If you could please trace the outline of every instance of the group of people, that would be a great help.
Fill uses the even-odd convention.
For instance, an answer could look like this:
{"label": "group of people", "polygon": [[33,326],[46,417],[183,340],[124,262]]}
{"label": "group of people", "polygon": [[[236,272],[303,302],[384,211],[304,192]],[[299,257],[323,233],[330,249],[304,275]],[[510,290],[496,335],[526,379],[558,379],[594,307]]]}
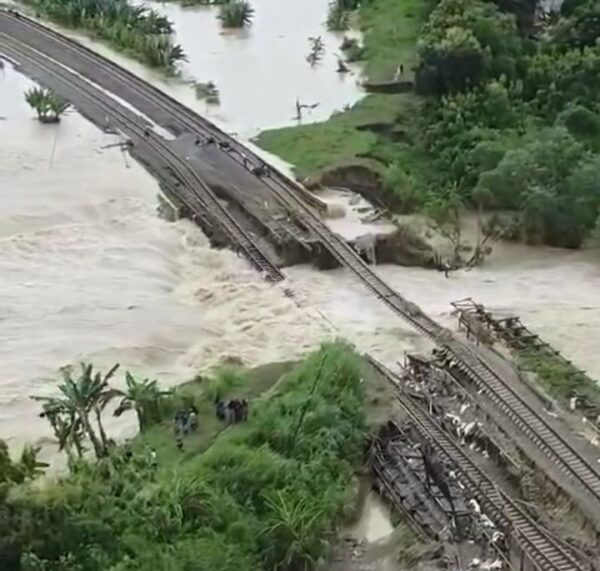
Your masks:
{"label": "group of people", "polygon": [[215,404],[216,417],[227,424],[233,424],[247,420],[248,416],[248,402],[244,399],[232,399],[227,402],[218,398]]}
{"label": "group of people", "polygon": [[190,407],[178,409],[174,417],[174,429],[177,445],[180,450],[183,448],[183,437],[198,428],[198,411],[195,405],[192,404]]}

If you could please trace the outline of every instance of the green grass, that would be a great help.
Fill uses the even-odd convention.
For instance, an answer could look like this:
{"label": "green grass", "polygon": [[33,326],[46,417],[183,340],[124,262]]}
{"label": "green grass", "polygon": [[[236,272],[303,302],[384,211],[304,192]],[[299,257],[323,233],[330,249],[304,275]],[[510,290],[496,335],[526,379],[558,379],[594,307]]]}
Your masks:
{"label": "green grass", "polygon": [[[267,131],[260,134],[257,139],[257,144],[294,165],[295,174],[300,178],[316,176],[325,169],[339,164],[352,164],[364,160],[365,156],[378,162],[382,169],[394,158],[402,154],[404,145],[395,143],[372,132],[356,128],[376,123],[387,123],[410,132],[418,99],[412,94],[385,95],[370,94],[349,109],[335,113],[327,122]],[[424,15],[424,0],[372,0],[363,4],[358,13],[358,25],[363,33],[365,50],[365,75],[372,81],[391,80],[400,63],[404,66],[407,75],[416,61],[416,40]]]}
{"label": "green grass", "polygon": [[532,348],[517,351],[517,359],[520,366],[525,370],[535,373],[537,382],[547,393],[555,398],[565,401],[575,393],[586,399],[591,403],[600,406],[600,386],[593,380],[575,367],[556,355],[546,350]]}
{"label": "green grass", "polygon": [[364,4],[359,13],[359,27],[363,34],[366,53],[365,74],[372,81],[384,81],[392,78],[398,65],[403,64],[407,73],[416,63],[416,44],[420,28],[425,16],[424,0],[373,0]]}
{"label": "green grass", "polygon": [[142,450],[146,448],[152,448],[156,451],[160,468],[170,470],[179,465],[184,464],[208,449],[225,427],[216,417],[214,405],[215,396],[222,398],[238,398],[253,401],[262,395],[266,395],[294,366],[293,361],[260,366],[249,370],[226,368],[219,371],[212,377],[185,383],[176,389],[176,400],[192,401],[198,409],[199,429],[185,437],[183,453],[177,449],[173,428],[173,422],[170,417],[160,424],[151,427],[143,433],[138,435],[133,443],[134,450]]}

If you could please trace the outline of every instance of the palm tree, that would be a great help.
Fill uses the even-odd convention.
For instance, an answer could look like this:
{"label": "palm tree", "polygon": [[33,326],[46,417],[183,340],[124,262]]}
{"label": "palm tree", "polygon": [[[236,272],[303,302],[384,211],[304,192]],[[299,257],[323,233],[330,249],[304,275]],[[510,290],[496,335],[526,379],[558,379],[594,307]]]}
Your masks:
{"label": "palm tree", "polygon": [[223,4],[222,4],[219,11],[218,18],[221,22],[223,27],[228,28],[241,28],[251,23],[252,18],[254,14],[254,10],[250,3],[246,0],[231,0]]}
{"label": "palm tree", "polygon": [[170,395],[172,391],[161,391],[156,380],[152,381],[145,379],[141,381],[136,380],[128,371],[126,374],[126,391],[116,390],[112,391],[113,396],[121,397],[121,401],[115,410],[114,415],[118,417],[125,412],[131,410],[135,410],[137,417],[140,431],[144,430],[154,423],[160,422],[161,418],[161,399],[165,396]]}
{"label": "palm tree", "polygon": [[55,123],[60,121],[60,117],[68,107],[70,105],[50,90],[45,88],[34,87],[25,92],[25,101],[36,111],[38,120],[43,123]]}
{"label": "palm tree", "polygon": [[[67,414],[60,404],[49,400],[43,403],[43,409],[39,416],[48,420],[54,432],[59,447],[59,451],[65,450],[70,461],[73,460],[72,449],[74,446],[79,458],[82,458],[84,449],[82,442],[84,435],[82,429],[81,423],[77,418],[74,410]],[[40,397],[32,397],[36,400],[40,400]]]}
{"label": "palm tree", "polygon": [[82,363],[80,375],[77,379],[73,379],[71,367],[63,368],[63,383],[59,385],[60,397],[33,397],[37,400],[44,402],[47,407],[55,415],[60,415],[69,419],[73,429],[76,429],[76,423],[80,423],[82,428],[92,443],[97,459],[107,454],[107,444],[100,416],[96,411],[96,419],[101,436],[98,438],[90,420],[90,412],[99,408],[101,412],[112,393],[107,381],[114,375],[120,364],[115,365],[104,376],[99,372],[93,373],[93,365]]}

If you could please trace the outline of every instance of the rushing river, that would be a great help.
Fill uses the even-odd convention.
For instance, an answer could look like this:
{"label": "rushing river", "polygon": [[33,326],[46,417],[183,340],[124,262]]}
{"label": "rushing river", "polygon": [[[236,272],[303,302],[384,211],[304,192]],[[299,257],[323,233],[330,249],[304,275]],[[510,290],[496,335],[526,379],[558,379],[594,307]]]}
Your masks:
{"label": "rushing river", "polygon": [[[305,266],[287,270],[296,301],[283,295],[283,286],[268,286],[233,252],[211,250],[201,232],[189,222],[166,223],[155,216],[157,186],[153,179],[115,147],[116,137],[104,135],[72,110],[58,126],[38,125],[21,94],[31,83],[7,66],[0,76],[0,177],[0,433],[17,451],[24,442],[50,436],[29,395],[53,394],[58,367],[85,359],[104,367],[117,362],[138,374],[157,377],[165,384],[174,384],[233,355],[250,365],[296,357],[316,346],[323,337],[342,335],[392,365],[407,351],[425,351],[427,344],[343,271],[319,272]],[[183,76],[215,81],[221,91],[221,105],[208,113],[229,130],[251,137],[260,129],[291,123],[296,96],[306,103],[320,103],[308,120],[322,118],[360,97],[354,76],[339,77],[335,72],[335,47],[339,39],[323,30],[327,0],[295,1],[255,0],[256,16],[251,31],[235,34],[220,34],[213,9],[183,9],[170,3],[159,7],[173,18],[190,59]],[[600,255],[597,251],[567,252],[511,246],[500,248],[491,264],[477,270],[456,273],[447,280],[442,274],[414,268],[380,267],[380,272],[403,293],[444,323],[452,323],[449,301],[469,295],[503,312],[514,312],[599,379],[600,356],[595,349],[600,322]],[[202,112],[205,104],[197,101],[190,86],[163,78],[87,39],[88,43]],[[328,48],[322,65],[312,70],[305,61],[307,37],[322,34]],[[125,417],[109,428],[120,436],[131,434],[136,423]]]}

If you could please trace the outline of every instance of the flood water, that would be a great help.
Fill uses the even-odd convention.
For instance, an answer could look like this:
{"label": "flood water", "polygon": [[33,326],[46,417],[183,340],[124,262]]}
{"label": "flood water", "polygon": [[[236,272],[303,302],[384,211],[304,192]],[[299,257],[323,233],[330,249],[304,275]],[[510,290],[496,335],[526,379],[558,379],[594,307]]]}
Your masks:
{"label": "flood water", "polygon": [[[202,112],[244,137],[256,136],[260,130],[290,125],[296,115],[296,97],[303,104],[319,104],[314,110],[304,113],[303,122],[325,120],[333,112],[358,101],[362,96],[356,71],[346,74],[336,74],[338,50],[344,34],[329,33],[324,25],[329,0],[251,0],[255,12],[252,24],[243,30],[223,30],[217,18],[218,7],[182,7],[175,3],[147,3],[167,16],[175,23],[176,39],[182,45],[190,60],[182,65],[182,76],[202,82],[214,81],[220,92],[220,106],[200,104]],[[310,50],[309,37],[322,37],[325,49],[321,62],[312,68],[305,59]]]}
{"label": "flood water", "polygon": [[[402,360],[405,351],[425,351],[429,345],[342,270],[318,272],[308,267],[289,268],[286,285],[268,286],[233,252],[211,250],[201,232],[188,222],[167,223],[155,217],[157,186],[149,175],[115,148],[102,148],[118,140],[103,134],[72,110],[58,126],[38,125],[21,95],[30,83],[7,66],[0,77],[0,157],[0,434],[17,450],[25,443],[50,434],[29,396],[53,393],[58,367],[86,359],[104,367],[120,361],[124,367],[172,385],[233,355],[250,365],[294,358],[316,346],[325,337],[341,335],[391,365]],[[351,77],[340,79],[334,72],[330,36],[325,36],[328,58],[320,69],[311,70],[304,60],[307,36],[322,34],[327,1],[281,2],[277,0],[255,0],[256,16],[251,30],[237,35],[219,33],[213,9],[183,9],[171,4],[161,6],[174,19],[190,61],[183,74],[215,81],[221,90],[221,106],[210,113],[229,129],[249,137],[259,129],[290,123],[297,94],[308,102],[321,101],[312,118],[322,118],[360,96]],[[490,264],[470,272],[459,272],[446,279],[443,274],[420,269],[383,266],[378,269],[397,289],[446,324],[453,322],[449,302],[469,295],[497,310],[521,315],[526,323],[596,377],[600,379],[600,356],[596,350],[600,318],[600,252],[569,252],[508,246],[499,249]],[[190,86],[164,80],[155,73],[89,40],[85,41],[202,112]],[[125,417],[109,428],[119,436],[133,433],[135,421]],[[291,287],[296,294],[295,301],[283,295],[283,287]],[[270,87],[265,83],[275,69],[282,80],[271,78]]]}
{"label": "flood water", "polygon": [[[289,359],[304,353],[327,332],[278,290],[274,292],[243,259],[228,251],[213,251],[199,229],[185,220],[171,225],[155,216],[157,184],[145,171],[115,148],[102,149],[118,140],[104,134],[71,110],[58,126],[38,124],[21,94],[32,84],[7,66],[0,76],[1,111],[0,134],[0,324],[0,434],[17,450],[27,441],[50,435],[45,421],[37,417],[39,406],[28,397],[54,393],[58,367],[85,359],[107,368],[117,361],[138,374],[156,376],[169,385],[189,378],[200,368],[210,368],[228,356],[238,356],[248,364]],[[126,418],[110,428],[119,435],[129,434],[136,424]]]}
{"label": "flood water", "polygon": [[[127,68],[207,117],[230,133],[249,139],[263,130],[296,124],[296,97],[302,104],[317,105],[313,110],[303,112],[302,123],[325,120],[333,113],[357,102],[364,94],[359,86],[360,68],[353,65],[350,74],[336,74],[337,57],[344,34],[327,32],[325,22],[329,0],[251,0],[255,13],[251,25],[244,30],[223,30],[217,18],[218,7],[182,7],[175,2],[144,2],[169,17],[174,23],[176,42],[181,44],[189,60],[180,64],[180,77],[169,78],[134,61],[81,33],[53,26]],[[220,92],[220,104],[212,105],[198,99],[192,86],[191,81],[215,83]],[[309,37],[322,37],[325,51],[319,63],[312,68],[305,59],[310,50]],[[348,32],[354,38],[356,33]]]}

